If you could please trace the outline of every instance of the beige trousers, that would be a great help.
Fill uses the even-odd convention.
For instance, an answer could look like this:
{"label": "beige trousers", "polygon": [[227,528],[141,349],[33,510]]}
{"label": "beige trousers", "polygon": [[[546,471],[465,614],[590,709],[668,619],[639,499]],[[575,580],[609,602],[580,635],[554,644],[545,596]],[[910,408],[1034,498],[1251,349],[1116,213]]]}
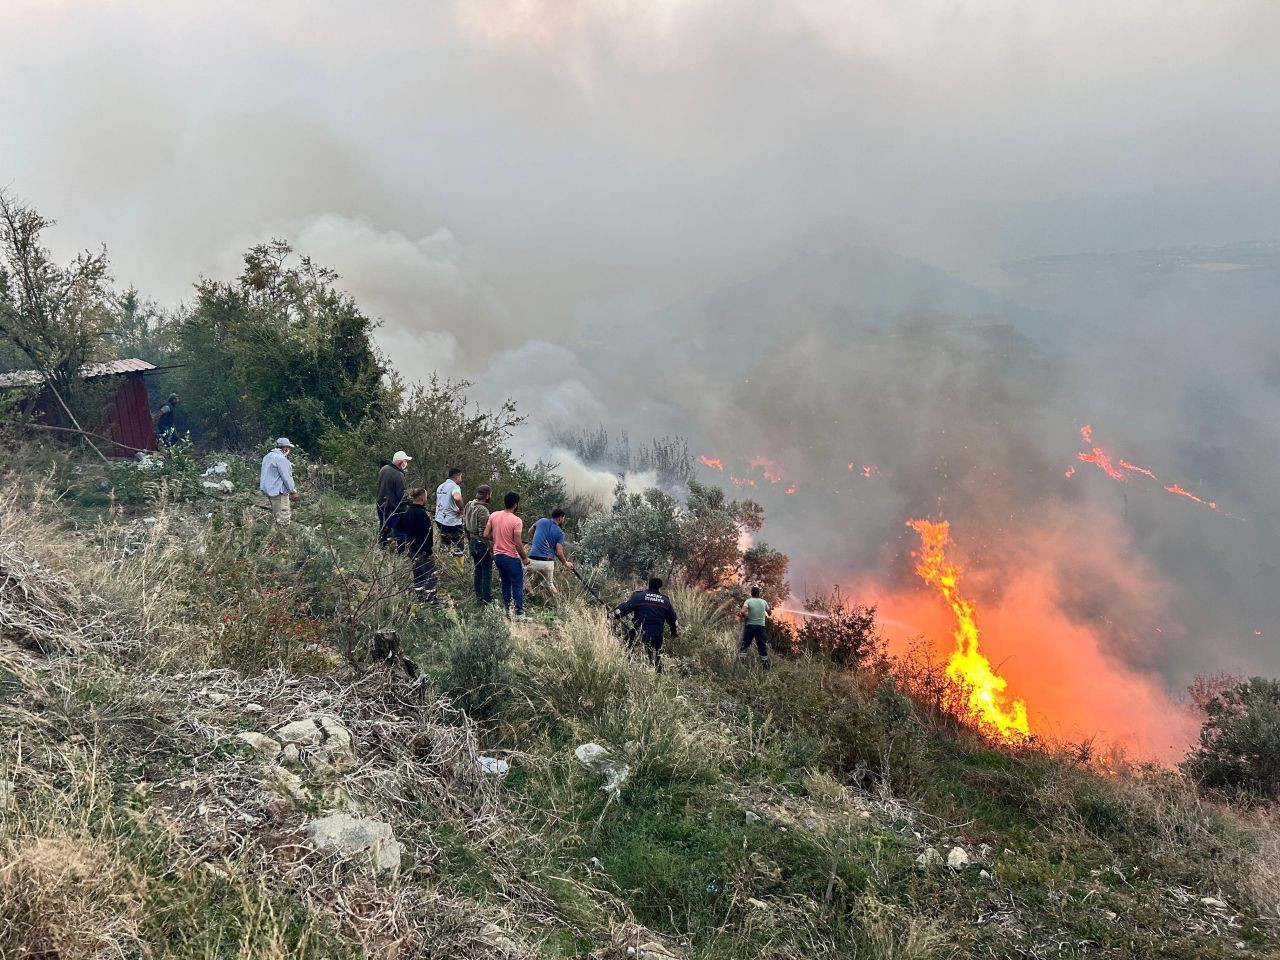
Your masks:
{"label": "beige trousers", "polygon": [[541,575],[553,595],[558,595],[554,582],[554,573],[556,561],[552,560],[539,560],[530,558],[528,570],[533,573]]}
{"label": "beige trousers", "polygon": [[287,524],[291,522],[291,502],[289,493],[283,493],[276,496],[269,496],[268,498],[276,524]]}

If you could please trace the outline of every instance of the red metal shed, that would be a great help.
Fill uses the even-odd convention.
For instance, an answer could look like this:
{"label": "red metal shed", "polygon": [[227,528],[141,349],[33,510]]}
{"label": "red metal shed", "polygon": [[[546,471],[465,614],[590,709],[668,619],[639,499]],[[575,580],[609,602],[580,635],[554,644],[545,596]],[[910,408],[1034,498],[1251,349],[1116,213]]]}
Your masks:
{"label": "red metal shed", "polygon": [[[145,377],[147,372],[157,369],[155,365],[141,359],[131,358],[87,365],[79,371],[85,380],[117,378],[120,384],[108,395],[100,422],[95,429],[113,440],[115,445],[102,451],[106,455],[118,458],[132,458],[138,450],[155,451],[157,447]],[[72,427],[67,414],[49,390],[42,388],[27,408],[36,410],[36,420],[49,426]],[[0,387],[28,385],[35,386],[41,379],[37,370],[0,374]]]}

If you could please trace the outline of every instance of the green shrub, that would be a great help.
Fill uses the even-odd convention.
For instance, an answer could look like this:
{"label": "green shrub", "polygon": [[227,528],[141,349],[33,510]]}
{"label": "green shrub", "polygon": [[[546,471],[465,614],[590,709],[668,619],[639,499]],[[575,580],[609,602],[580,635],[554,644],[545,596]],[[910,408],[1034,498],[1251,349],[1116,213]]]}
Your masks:
{"label": "green shrub", "polygon": [[444,647],[435,677],[438,686],[475,720],[487,720],[499,715],[510,696],[512,643],[503,612],[492,605],[462,623],[461,629]]}
{"label": "green shrub", "polygon": [[1253,677],[1215,694],[1205,704],[1206,720],[1200,733],[1198,745],[1185,762],[1184,768],[1204,786],[1224,790],[1240,796],[1274,800],[1280,797],[1280,680]]}

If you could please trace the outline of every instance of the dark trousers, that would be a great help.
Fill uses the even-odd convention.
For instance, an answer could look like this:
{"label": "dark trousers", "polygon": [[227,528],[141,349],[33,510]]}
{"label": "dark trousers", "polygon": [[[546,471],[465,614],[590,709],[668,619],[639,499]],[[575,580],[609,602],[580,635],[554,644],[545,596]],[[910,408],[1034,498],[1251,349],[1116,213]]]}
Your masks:
{"label": "dark trousers", "polygon": [[437,521],[437,526],[440,532],[440,536],[444,546],[448,546],[455,555],[462,555],[463,529],[462,524],[454,525],[447,525]]}
{"label": "dark trousers", "polygon": [[487,543],[482,539],[471,539],[470,552],[474,567],[474,589],[477,600],[484,605],[492,601],[492,589],[491,585],[493,564],[493,557]]}
{"label": "dark trousers", "polygon": [[516,615],[523,614],[524,610],[524,568],[520,559],[502,554],[497,554],[492,558],[498,569],[504,608],[508,608],[514,603]]}
{"label": "dark trousers", "polygon": [[769,662],[765,625],[758,625],[746,624],[743,629],[742,637],[739,645],[738,652],[739,657],[744,657],[754,641],[754,643],[763,664],[767,669]]}
{"label": "dark trousers", "polygon": [[413,557],[413,580],[414,590],[425,599],[434,600],[438,586],[438,581],[434,553],[419,553]]}
{"label": "dark trousers", "polygon": [[662,657],[661,652],[664,640],[664,634],[660,632],[654,636],[647,634],[639,627],[633,625],[626,629],[625,640],[628,650],[633,650],[637,643],[641,643],[646,654],[658,673],[662,673]]}
{"label": "dark trousers", "polygon": [[379,503],[376,507],[378,522],[378,543],[384,543],[390,539],[392,535],[391,531],[387,528],[387,522],[392,512],[392,508]]}

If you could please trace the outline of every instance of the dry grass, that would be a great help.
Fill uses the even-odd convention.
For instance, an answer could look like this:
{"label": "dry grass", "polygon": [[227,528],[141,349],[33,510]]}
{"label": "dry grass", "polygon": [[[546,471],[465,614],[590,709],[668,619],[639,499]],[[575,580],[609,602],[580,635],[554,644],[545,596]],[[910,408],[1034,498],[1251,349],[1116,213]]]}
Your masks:
{"label": "dry grass", "polygon": [[[208,670],[208,640],[180,620],[179,587],[165,574],[184,545],[168,534],[166,517],[145,528],[107,526],[89,543],[73,546],[10,500],[0,504],[0,778],[11,801],[0,822],[0,956],[149,956],[176,937],[189,955],[225,955],[224,938],[246,957],[331,956],[345,942],[352,954],[387,957],[524,957],[534,953],[505,927],[536,929],[543,904],[525,888],[504,851],[520,834],[500,818],[494,785],[478,772],[475,735],[466,721],[443,703],[422,702],[418,692],[382,669],[362,676],[343,670],[321,678],[275,668],[248,678],[232,670]],[[341,717],[356,744],[357,765],[334,776],[306,776],[303,799],[283,793],[270,767],[247,753],[235,735],[247,728],[266,730],[319,713]],[[389,820],[408,853],[405,876],[374,878],[311,847],[306,826],[313,813],[336,807]],[[447,824],[488,856],[488,869],[507,889],[506,908],[487,906],[421,884],[438,852],[424,823]]]}

